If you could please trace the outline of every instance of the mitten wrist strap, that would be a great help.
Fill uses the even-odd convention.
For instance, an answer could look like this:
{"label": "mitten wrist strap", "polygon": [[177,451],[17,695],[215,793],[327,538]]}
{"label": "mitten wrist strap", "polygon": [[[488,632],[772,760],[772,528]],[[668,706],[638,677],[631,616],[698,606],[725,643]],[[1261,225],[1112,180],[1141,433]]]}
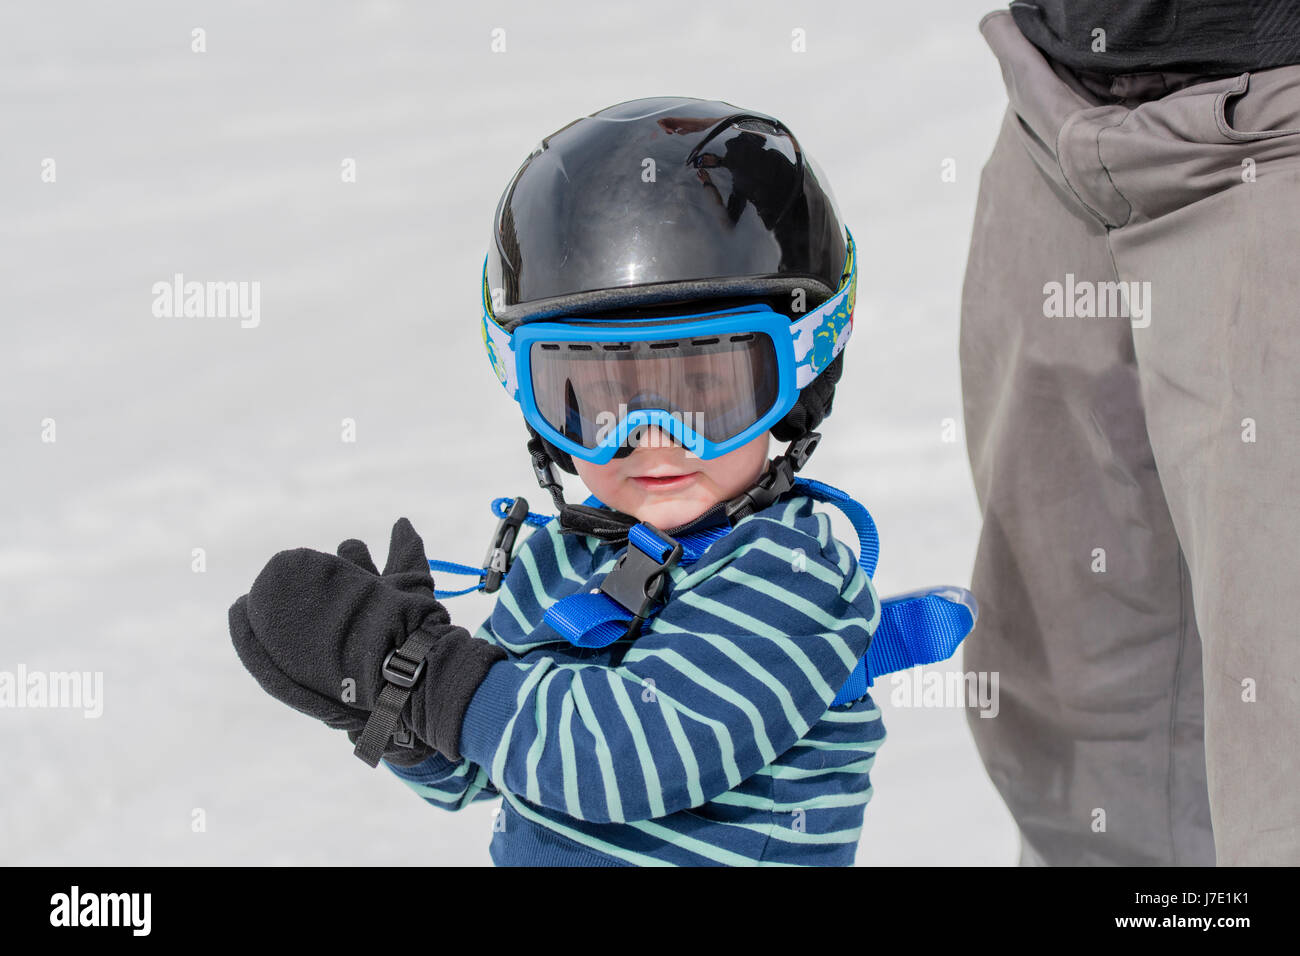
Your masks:
{"label": "mitten wrist strap", "polygon": [[441,635],[419,630],[409,636],[403,644],[389,653],[382,664],[382,673],[386,682],[354,751],[355,755],[372,767],[376,767],[388,746],[391,738],[394,745],[409,748],[414,746],[414,739],[409,729],[401,726],[401,715],[414,688],[424,674],[428,654],[436,644]]}

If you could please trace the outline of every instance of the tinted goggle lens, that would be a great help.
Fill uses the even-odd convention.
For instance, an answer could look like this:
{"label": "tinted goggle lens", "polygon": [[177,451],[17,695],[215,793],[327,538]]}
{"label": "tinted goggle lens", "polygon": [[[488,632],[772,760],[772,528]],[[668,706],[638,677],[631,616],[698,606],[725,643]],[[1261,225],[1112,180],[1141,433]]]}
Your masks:
{"label": "tinted goggle lens", "polygon": [[780,390],[778,361],[774,344],[766,333],[749,332],[656,341],[605,342],[539,341],[532,343],[529,358],[532,390],[539,414],[554,430],[586,449],[596,449],[628,415],[639,410],[661,410],[680,419],[685,427],[711,443],[720,443],[736,436],[768,413],[778,400]]}

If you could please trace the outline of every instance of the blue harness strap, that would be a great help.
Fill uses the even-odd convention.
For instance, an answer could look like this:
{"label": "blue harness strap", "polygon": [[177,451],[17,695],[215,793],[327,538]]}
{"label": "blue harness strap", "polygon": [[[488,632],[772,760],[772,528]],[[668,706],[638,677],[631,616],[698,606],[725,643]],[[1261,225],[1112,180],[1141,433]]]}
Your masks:
{"label": "blue harness strap", "polygon": [[[832,702],[832,707],[850,703],[863,697],[878,677],[911,667],[947,660],[971,631],[978,616],[977,602],[969,591],[955,587],[932,587],[881,600],[880,618],[868,649]],[[549,606],[543,620],[575,647],[603,648],[639,628],[641,619],[601,587],[585,592],[572,594]],[[868,510],[844,491],[816,480],[795,476],[794,485],[807,496],[838,507],[850,521],[859,537],[859,565],[868,576],[874,576],[880,552],[875,524]],[[696,562],[713,543],[732,531],[729,525],[715,526],[665,540],[643,523],[630,528],[628,549],[620,565],[636,547],[642,564],[662,562],[673,541],[682,547],[676,563],[682,567]],[[431,570],[479,576],[478,584],[458,591],[434,591],[438,598],[458,596],[484,588],[488,569],[449,562],[429,560]],[[493,514],[504,519],[515,499],[497,498],[492,503]],[[554,516],[528,512],[522,522],[539,527],[553,520]],[[591,494],[583,504],[601,506],[599,499]]]}
{"label": "blue harness strap", "polygon": [[[458,590],[443,590],[435,588],[434,595],[437,599],[456,597],[482,590],[496,590],[488,586],[489,576],[495,571],[498,577],[504,574],[509,555],[503,554],[498,557],[503,560],[501,567],[492,566],[492,549],[489,550],[489,557],[482,568],[454,562],[430,559],[428,563],[431,571],[466,575],[478,578],[477,584]],[[499,497],[492,501],[490,507],[494,515],[500,519],[506,519],[517,498]],[[555,517],[526,511],[519,523],[534,526],[543,526]],[[587,498],[586,504],[599,503],[595,496]],[[502,531],[498,528],[498,538],[493,545],[501,544]],[[513,546],[513,536],[509,543]],[[523,506],[526,510],[526,501]]]}
{"label": "blue harness strap", "polygon": [[878,677],[915,666],[947,660],[973,628],[977,615],[977,606],[971,592],[955,587],[939,587],[891,597],[881,601],[881,617],[867,653],[859,662],[832,704],[837,705],[850,702],[863,696]]}
{"label": "blue harness strap", "polygon": [[[599,648],[607,646],[625,635],[634,616],[631,610],[618,603],[608,594],[598,588],[588,592],[573,594],[554,603],[545,612],[543,620],[573,645],[585,648]],[[682,554],[677,563],[683,566],[694,563],[716,541],[731,532],[731,526],[713,526],[675,538],[682,548]],[[636,547],[650,558],[661,559],[665,543],[644,524],[637,524],[629,530],[629,548]]]}
{"label": "blue harness strap", "polygon": [[[971,631],[978,614],[977,602],[969,591],[955,587],[934,587],[882,599],[880,618],[868,649],[832,703],[835,707],[861,698],[878,677],[916,666],[947,660]],[[860,550],[859,564],[869,576],[874,576],[879,554],[878,538],[874,522],[866,508],[845,492],[816,480],[795,476],[795,486],[813,498],[838,507],[849,519],[858,535]]]}
{"label": "blue harness strap", "polygon": [[[832,706],[850,703],[864,696],[877,677],[914,666],[949,659],[972,628],[978,612],[973,596],[965,589],[941,586],[882,600],[880,618],[869,647],[833,701]],[[545,611],[544,621],[576,647],[602,648],[623,636],[635,615],[599,589],[563,598]],[[841,508],[859,536],[860,553],[859,564],[868,576],[874,575],[879,553],[876,527],[867,509],[843,491],[814,480],[796,477],[795,485],[808,496]],[[676,538],[684,550],[678,564],[685,566],[697,560],[711,544],[732,530],[724,525]],[[629,545],[656,559],[662,556],[664,544],[645,524],[637,524],[629,533]]]}
{"label": "blue harness strap", "polygon": [[484,569],[448,561],[429,559],[428,563],[431,571],[469,575],[480,578],[479,582],[469,587],[458,590],[445,590],[435,589],[434,594],[435,598],[440,599],[459,596],[483,589],[484,585]]}
{"label": "blue harness strap", "polygon": [[860,549],[859,564],[869,577],[874,577],[879,555],[879,543],[875,523],[867,509],[845,492],[822,482],[795,475],[794,485],[809,496],[821,501],[835,505],[848,517],[858,536]]}

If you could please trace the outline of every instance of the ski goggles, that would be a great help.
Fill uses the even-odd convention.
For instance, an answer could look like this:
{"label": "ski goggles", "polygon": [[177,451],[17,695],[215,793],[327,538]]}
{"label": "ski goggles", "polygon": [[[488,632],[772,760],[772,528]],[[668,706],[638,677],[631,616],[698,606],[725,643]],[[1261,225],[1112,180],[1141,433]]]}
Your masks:
{"label": "ski goggles", "polygon": [[851,334],[856,285],[855,251],[847,230],[847,256],[839,291],[819,307],[796,320],[761,304],[659,319],[625,321],[564,317],[520,325],[512,334],[494,322],[485,272],[483,334],[488,357],[502,385],[519,404],[527,421],[545,440],[574,457],[596,464],[607,464],[645,428],[656,426],[702,460],[722,456],[756,439],[782,419],[797,402],[799,393],[841,352]]}

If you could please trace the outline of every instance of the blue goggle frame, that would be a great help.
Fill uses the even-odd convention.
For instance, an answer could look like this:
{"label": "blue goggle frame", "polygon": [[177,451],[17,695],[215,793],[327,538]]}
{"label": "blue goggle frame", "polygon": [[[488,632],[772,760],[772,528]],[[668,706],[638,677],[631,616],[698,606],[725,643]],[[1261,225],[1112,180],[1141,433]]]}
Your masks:
{"label": "blue goggle frame", "polygon": [[[697,456],[705,460],[719,457],[757,438],[792,409],[798,397],[793,344],[789,332],[790,318],[765,307],[752,307],[741,311],[727,310],[680,317],[682,322],[658,327],[571,325],[560,322],[535,323],[518,328],[512,337],[518,380],[518,401],[528,422],[549,442],[573,456],[595,464],[608,464],[634,431],[644,426],[656,425]],[[777,360],[778,391],[773,407],[739,434],[720,442],[710,441],[690,426],[690,419],[663,409],[636,409],[623,416],[596,447],[589,449],[561,433],[540,414],[533,391],[531,361],[533,343],[578,341],[592,343],[650,341],[731,334],[736,333],[764,334],[771,340]]]}
{"label": "blue goggle frame", "polygon": [[[595,324],[578,316],[527,323],[508,333],[495,322],[484,266],[482,336],[491,363],[503,387],[518,402],[528,423],[551,444],[577,458],[595,464],[608,464],[635,429],[656,425],[701,459],[714,459],[750,442],[777,423],[796,404],[800,390],[813,380],[841,351],[852,333],[857,274],[853,238],[846,228],[847,256],[840,287],[836,294],[806,315],[795,320],[764,305],[672,317],[671,323],[653,326],[614,322]],[[574,341],[591,343],[652,341],[748,332],[766,335],[771,340],[777,360],[778,393],[773,407],[740,433],[722,442],[712,442],[696,432],[681,416],[666,409],[639,409],[626,414],[592,450],[562,434],[541,415],[533,392],[530,359],[533,343]]]}

